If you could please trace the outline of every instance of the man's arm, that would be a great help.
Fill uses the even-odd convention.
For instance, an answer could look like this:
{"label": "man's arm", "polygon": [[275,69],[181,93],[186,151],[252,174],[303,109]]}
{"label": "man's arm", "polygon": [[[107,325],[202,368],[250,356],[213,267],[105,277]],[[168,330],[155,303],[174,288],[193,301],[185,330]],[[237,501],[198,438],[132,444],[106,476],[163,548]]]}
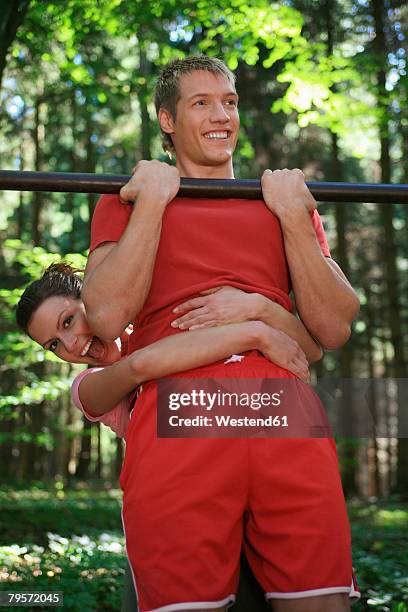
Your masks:
{"label": "man's arm", "polygon": [[316,203],[305,183],[303,172],[296,170],[265,171],[262,177],[262,188],[266,205],[279,218],[283,233],[285,249],[298,311],[305,325],[313,337],[317,339],[323,348],[334,349],[343,345],[349,337],[351,323],[359,311],[359,301],[356,294],[339,267],[332,259],[323,256],[311,219],[311,212],[316,208]]}
{"label": "man's arm", "polygon": [[82,295],[91,329],[102,338],[109,340],[117,338],[142,308],[149,291],[161,231],[162,217],[166,206],[175,196],[179,190],[180,180],[178,169],[157,161],[139,162],[131,181],[120,191],[123,200],[136,200],[127,226],[118,243],[107,242],[96,249],[89,257],[86,270]]}

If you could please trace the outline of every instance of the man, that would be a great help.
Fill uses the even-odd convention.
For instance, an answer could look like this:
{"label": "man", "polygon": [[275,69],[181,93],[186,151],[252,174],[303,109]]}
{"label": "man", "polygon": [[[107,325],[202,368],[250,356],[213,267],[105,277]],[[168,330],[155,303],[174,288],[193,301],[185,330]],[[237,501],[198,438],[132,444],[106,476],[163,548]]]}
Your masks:
{"label": "man", "polygon": [[[135,323],[131,351],[185,327],[220,323],[214,312],[226,296],[214,289],[228,285],[253,293],[261,293],[289,311],[287,262],[300,316],[313,336],[326,348],[336,348],[348,339],[351,323],[358,309],[358,300],[338,266],[331,260],[314,201],[299,170],[267,171],[262,175],[263,202],[174,199],[179,187],[179,177],[234,178],[232,159],[239,132],[238,98],[232,73],[217,59],[194,57],[174,62],[164,69],[155,92],[158,118],[166,143],[176,151],[176,168],[155,162],[140,162],[130,182],[121,191],[122,200],[137,201],[134,209],[120,204],[118,198],[104,196],[98,204],[93,221],[91,248],[83,297],[91,324],[97,334],[115,339],[130,320]],[[121,483],[124,490],[124,521],[128,552],[136,578],[141,611],[225,609],[234,600],[238,559],[245,524],[245,549],[254,573],[277,612],[348,611],[348,596],[353,594],[349,534],[335,452],[331,440],[156,439],[156,387],[145,385],[130,424]],[[189,376],[281,377],[286,373],[272,364],[260,364],[258,356],[246,355],[242,364],[216,364],[203,372],[190,372]],[[173,310],[181,307],[176,319]]]}

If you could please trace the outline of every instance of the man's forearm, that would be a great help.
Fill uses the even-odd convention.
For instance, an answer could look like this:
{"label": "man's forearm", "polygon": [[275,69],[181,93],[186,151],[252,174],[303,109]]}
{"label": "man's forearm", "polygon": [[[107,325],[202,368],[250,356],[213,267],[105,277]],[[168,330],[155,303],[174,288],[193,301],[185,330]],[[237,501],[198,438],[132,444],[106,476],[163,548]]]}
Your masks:
{"label": "man's forearm", "polygon": [[350,326],[359,309],[359,301],[354,291],[341,271],[332,260],[327,258],[322,254],[309,213],[306,209],[298,209],[280,221],[284,237],[285,249],[298,311],[302,320],[309,331],[319,342],[323,348],[333,349],[343,345],[347,340],[350,334]]}
{"label": "man's forearm", "polygon": [[159,203],[152,207],[145,196],[139,199],[131,216],[128,224],[120,240],[109,249],[104,245],[95,250],[89,257],[82,295],[90,325],[93,331],[102,338],[112,340],[119,336],[130,321],[133,320],[142,307],[149,292],[154,265],[161,232],[162,216],[167,202]]}
{"label": "man's forearm", "polygon": [[304,352],[309,363],[313,363],[321,359],[323,352],[321,348],[310,335],[302,322],[280,305],[275,303],[261,294],[255,294],[254,296],[257,303],[257,307],[254,314],[254,317],[273,327],[285,333],[297,342]]}

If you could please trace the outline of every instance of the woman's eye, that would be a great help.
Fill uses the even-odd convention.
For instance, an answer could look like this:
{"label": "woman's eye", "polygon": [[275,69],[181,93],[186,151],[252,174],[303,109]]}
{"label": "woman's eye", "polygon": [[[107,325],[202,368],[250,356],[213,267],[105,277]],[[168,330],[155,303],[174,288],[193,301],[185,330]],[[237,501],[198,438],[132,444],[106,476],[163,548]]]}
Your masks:
{"label": "woman's eye", "polygon": [[51,352],[55,352],[57,348],[58,344],[58,342],[57,340],[53,340],[50,344],[48,348]]}
{"label": "woman's eye", "polygon": [[73,318],[72,314],[71,316],[67,317],[63,322],[63,327],[66,328],[69,326]]}

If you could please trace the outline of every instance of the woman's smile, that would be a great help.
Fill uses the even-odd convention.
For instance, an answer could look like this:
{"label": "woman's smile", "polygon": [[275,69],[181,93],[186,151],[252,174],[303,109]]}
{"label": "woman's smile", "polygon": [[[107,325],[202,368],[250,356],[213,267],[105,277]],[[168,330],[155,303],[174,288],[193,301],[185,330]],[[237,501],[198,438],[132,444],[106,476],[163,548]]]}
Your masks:
{"label": "woman's smile", "polygon": [[33,314],[28,326],[29,335],[47,350],[50,350],[63,360],[73,363],[82,363],[92,365],[107,365],[120,359],[120,345],[115,341],[107,341],[93,335],[89,327],[83,302],[74,298],[63,296],[52,296],[44,300]]}

